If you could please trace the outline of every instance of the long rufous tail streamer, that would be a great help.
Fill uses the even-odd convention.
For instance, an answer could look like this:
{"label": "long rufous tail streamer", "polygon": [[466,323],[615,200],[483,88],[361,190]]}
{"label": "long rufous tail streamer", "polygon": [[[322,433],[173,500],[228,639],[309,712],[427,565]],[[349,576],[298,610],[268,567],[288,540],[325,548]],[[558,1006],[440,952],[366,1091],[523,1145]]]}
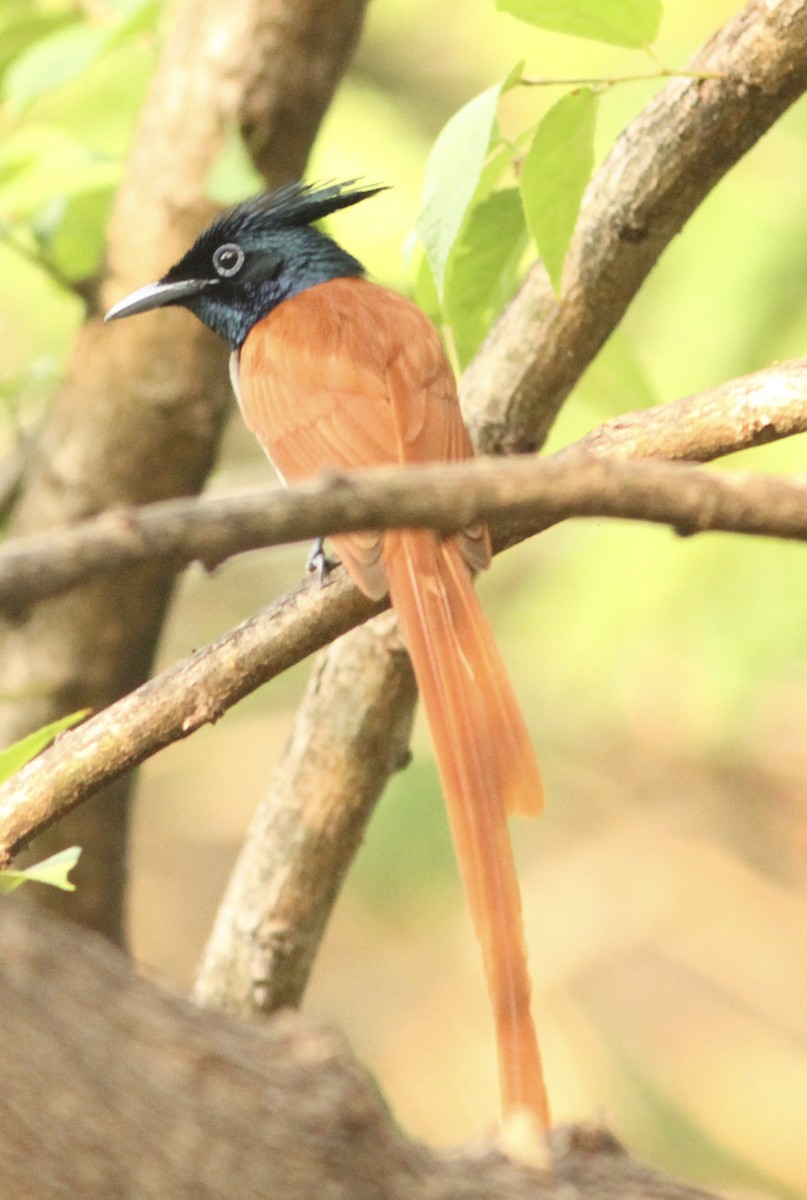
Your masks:
{"label": "long rufous tail streamer", "polygon": [[541,808],[542,788],[534,753],[513,691],[457,542],[420,531],[386,534],[384,554],[391,595],[411,657],[431,732],[471,914],[482,949],[497,1038],[501,1093],[504,1113],[527,1107],[545,1127],[548,1123],[548,1107],[539,1048],[530,1009],[530,982],[524,943],[520,893],[506,820],[508,811],[533,814]]}

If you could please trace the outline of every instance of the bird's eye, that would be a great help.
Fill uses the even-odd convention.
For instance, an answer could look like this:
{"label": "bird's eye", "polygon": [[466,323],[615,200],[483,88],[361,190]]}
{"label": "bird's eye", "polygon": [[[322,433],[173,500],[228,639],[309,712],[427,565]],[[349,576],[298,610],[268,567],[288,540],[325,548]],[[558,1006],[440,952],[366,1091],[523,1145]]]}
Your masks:
{"label": "bird's eye", "polygon": [[229,278],[237,274],[241,269],[245,260],[245,253],[237,243],[227,243],[217,248],[214,253],[212,259],[213,266],[220,277]]}

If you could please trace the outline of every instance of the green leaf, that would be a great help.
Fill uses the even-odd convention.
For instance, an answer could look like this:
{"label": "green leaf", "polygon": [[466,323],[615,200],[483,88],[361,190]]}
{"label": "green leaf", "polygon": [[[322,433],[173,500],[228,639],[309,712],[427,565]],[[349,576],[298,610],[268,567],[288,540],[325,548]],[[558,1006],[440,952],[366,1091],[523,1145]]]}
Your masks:
{"label": "green leaf", "polygon": [[106,46],[107,30],[103,27],[83,22],[58,31],[37,41],[21,54],[9,68],[5,77],[5,96],[12,109],[18,114],[40,96],[75,78],[90,66],[101,54]]}
{"label": "green leaf", "polygon": [[81,710],[59,719],[33,732],[0,752],[0,783],[5,781],[39,753],[54,739],[57,734],[79,723],[88,716],[89,710]]}
{"label": "green leaf", "polygon": [[539,124],[523,165],[521,180],[521,193],[528,227],[555,288],[559,292],[564,259],[574,230],[584,190],[591,175],[594,158],[594,135],[598,100],[590,89],[585,88],[564,97],[550,109]]}
{"label": "green leaf", "polygon": [[97,271],[104,249],[106,224],[114,192],[112,188],[103,188],[81,192],[71,197],[57,197],[34,215],[30,225],[47,261],[53,265],[63,278],[74,280],[88,279]]}
{"label": "green leaf", "polygon": [[24,125],[5,138],[0,146],[0,220],[15,220],[32,215],[56,196],[67,197],[114,186],[118,181],[121,169],[119,163],[93,153],[77,138],[53,124],[36,123]]}
{"label": "green leaf", "polygon": [[0,12],[0,73],[4,72],[9,65],[31,44],[60,28],[77,21],[77,15],[65,12],[59,13],[39,13],[32,11],[31,0],[4,0]]}
{"label": "green leaf", "polygon": [[416,220],[415,225],[425,250],[438,294],[442,298],[447,263],[480,180],[496,125],[497,105],[508,80],[499,82],[470,101],[450,119],[436,139],[426,166],[423,209]]}
{"label": "green leaf", "polygon": [[657,34],[663,11],[661,0],[496,0],[497,8],[535,26],[570,35],[633,48],[643,47],[653,41]]}
{"label": "green leaf", "polygon": [[527,242],[527,232],[518,189],[508,188],[493,193],[474,206],[465,224],[449,263],[446,275],[444,313],[451,327],[460,366],[464,368],[474,355],[495,317],[512,294],[517,281],[517,268]]}
{"label": "green leaf", "polygon": [[20,113],[40,97],[77,78],[104,55],[131,37],[155,25],[159,9],[157,0],[132,0],[128,3],[117,5],[120,16],[112,20],[83,21],[58,30],[34,42],[20,54],[6,72],[4,87],[5,97],[13,111]]}
{"label": "green leaf", "polygon": [[75,846],[61,851],[40,862],[22,870],[0,870],[0,894],[7,894],[26,882],[38,882],[50,885],[65,891],[75,891],[75,886],[68,878],[68,873],[76,866],[82,850]]}
{"label": "green leaf", "polygon": [[416,268],[413,285],[413,298],[418,305],[430,318],[435,325],[439,327],[443,319],[441,307],[437,294],[429,263],[423,250],[419,246],[416,262]]}

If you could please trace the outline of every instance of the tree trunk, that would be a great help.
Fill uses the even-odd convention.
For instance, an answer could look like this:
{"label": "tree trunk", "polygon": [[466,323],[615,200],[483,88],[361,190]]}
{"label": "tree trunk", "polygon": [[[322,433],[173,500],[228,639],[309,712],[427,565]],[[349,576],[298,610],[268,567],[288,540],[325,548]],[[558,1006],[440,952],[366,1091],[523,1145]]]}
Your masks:
{"label": "tree trunk", "polygon": [[[365,0],[183,0],[149,94],[108,233],[109,273],[100,290],[105,302],[163,273],[214,215],[204,193],[206,175],[222,147],[228,126],[240,126],[254,159],[272,186],[301,175],[314,135],[358,38]],[[213,463],[230,400],[225,347],[189,315],[172,312],[104,328],[94,311],[77,337],[67,380],[55,400],[9,524],[12,536],[55,527],[109,508],[199,492]],[[5,744],[67,712],[86,707],[100,709],[147,678],[172,588],[172,573],[160,569],[130,570],[38,605],[16,621],[0,624],[0,744]],[[127,810],[132,780],[122,779],[38,843],[38,856],[75,841],[84,847],[75,897],[48,890],[43,901],[119,941],[123,939]]]}

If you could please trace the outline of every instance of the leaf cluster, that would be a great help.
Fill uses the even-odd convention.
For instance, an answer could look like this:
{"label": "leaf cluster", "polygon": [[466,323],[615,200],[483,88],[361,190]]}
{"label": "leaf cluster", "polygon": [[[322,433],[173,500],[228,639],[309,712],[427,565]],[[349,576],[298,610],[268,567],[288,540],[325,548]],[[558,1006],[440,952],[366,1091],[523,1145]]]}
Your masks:
{"label": "leaf cluster", "polygon": [[[464,367],[472,359],[493,319],[516,288],[527,249],[538,252],[557,292],[561,292],[563,265],[595,159],[594,143],[600,91],[615,80],[579,82],[562,96],[538,122],[509,137],[504,137],[499,120],[500,101],[513,89],[534,83],[521,61],[503,79],[469,101],[448,121],[435,142],[426,169],[423,208],[415,224],[423,255],[417,278],[417,299],[449,330],[459,363]],[[658,32],[662,11],[659,0],[562,0],[497,0],[497,8],[535,27],[637,49],[646,49]],[[541,84],[562,84],[563,80],[544,79]],[[660,79],[670,72],[657,71]]]}

